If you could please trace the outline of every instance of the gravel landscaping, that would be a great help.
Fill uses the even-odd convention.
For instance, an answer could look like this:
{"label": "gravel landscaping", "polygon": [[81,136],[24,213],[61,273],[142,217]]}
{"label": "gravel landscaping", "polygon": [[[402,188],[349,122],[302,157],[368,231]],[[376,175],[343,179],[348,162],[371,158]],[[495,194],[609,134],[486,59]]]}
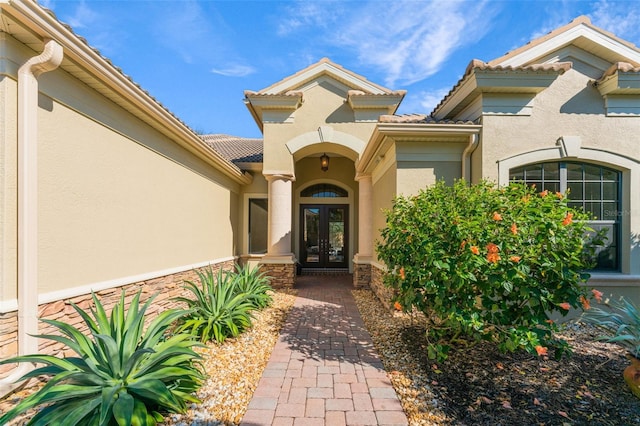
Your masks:
{"label": "gravel landscaping", "polygon": [[247,408],[269,358],[285,319],[295,300],[295,292],[280,290],[273,293],[273,303],[263,310],[255,312],[255,317],[252,328],[235,338],[228,339],[222,344],[211,343],[202,350],[204,367],[208,378],[198,392],[198,398],[204,402],[194,405],[184,414],[167,416],[165,424],[174,426],[201,425],[211,426],[218,425],[232,425],[239,424]]}

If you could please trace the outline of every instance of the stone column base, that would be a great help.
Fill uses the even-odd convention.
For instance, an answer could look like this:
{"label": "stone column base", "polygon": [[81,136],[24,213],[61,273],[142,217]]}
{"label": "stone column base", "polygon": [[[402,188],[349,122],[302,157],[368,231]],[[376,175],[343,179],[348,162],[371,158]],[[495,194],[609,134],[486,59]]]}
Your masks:
{"label": "stone column base", "polygon": [[365,289],[370,287],[371,279],[371,264],[367,263],[353,263],[353,287],[356,289]]}
{"label": "stone column base", "polygon": [[391,310],[393,309],[391,301],[393,300],[394,295],[394,291],[390,288],[384,285],[383,279],[384,271],[375,266],[372,266],[371,271],[371,277],[370,288],[376,295],[381,302],[387,309]]}
{"label": "stone column base", "polygon": [[270,280],[270,285],[275,289],[293,288],[295,284],[296,274],[296,258],[292,255],[279,256],[267,255],[261,259],[259,266],[260,270],[268,276]]}

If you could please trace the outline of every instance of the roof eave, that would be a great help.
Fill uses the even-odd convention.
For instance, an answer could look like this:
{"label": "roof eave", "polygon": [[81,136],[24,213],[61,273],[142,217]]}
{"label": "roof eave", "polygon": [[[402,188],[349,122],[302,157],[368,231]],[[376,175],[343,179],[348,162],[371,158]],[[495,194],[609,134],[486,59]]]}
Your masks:
{"label": "roof eave", "polygon": [[380,152],[386,152],[389,146],[394,142],[396,138],[404,137],[408,137],[457,135],[466,136],[480,133],[482,126],[474,124],[444,123],[394,123],[386,122],[377,124],[369,141],[367,144],[356,165],[356,173],[362,175],[370,171],[374,165],[373,162]]}

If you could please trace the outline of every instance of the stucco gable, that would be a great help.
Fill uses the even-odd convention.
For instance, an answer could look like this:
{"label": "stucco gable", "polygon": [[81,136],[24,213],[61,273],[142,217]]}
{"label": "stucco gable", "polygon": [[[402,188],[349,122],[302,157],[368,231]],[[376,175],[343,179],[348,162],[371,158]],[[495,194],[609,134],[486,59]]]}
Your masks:
{"label": "stucco gable", "polygon": [[636,66],[640,66],[640,49],[632,43],[628,42],[601,28],[594,26],[588,17],[581,16],[564,26],[556,29],[541,37],[531,41],[525,45],[489,62],[490,66],[524,66],[542,62],[553,62],[552,53],[563,49],[569,46],[574,46],[612,63],[619,62],[628,62]]}
{"label": "stucco gable", "polygon": [[345,85],[350,89],[357,90],[370,94],[388,94],[394,91],[371,82],[364,77],[348,70],[326,58],[322,58],[321,60],[296,73],[281,80],[257,92],[261,94],[283,94],[287,92],[297,90],[322,76],[329,76]]}
{"label": "stucco gable", "polygon": [[307,99],[309,92],[320,86],[343,98],[345,105],[353,111],[353,121],[368,121],[375,122],[381,114],[393,114],[406,94],[404,90],[394,91],[371,82],[365,78],[342,67],[327,58],[323,58],[318,62],[264,89],[257,91],[245,90],[245,103],[259,127],[263,130],[264,122],[271,122],[292,123],[295,119],[295,113]]}

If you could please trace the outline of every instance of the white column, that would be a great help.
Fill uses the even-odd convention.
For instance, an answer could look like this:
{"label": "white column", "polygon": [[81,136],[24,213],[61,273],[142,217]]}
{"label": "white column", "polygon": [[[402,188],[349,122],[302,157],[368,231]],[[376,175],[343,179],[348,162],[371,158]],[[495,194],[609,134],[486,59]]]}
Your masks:
{"label": "white column", "polygon": [[370,261],[373,255],[373,221],[372,208],[373,202],[372,179],[371,175],[358,175],[355,180],[359,182],[359,201],[358,234],[358,251],[355,261]]}
{"label": "white column", "polygon": [[292,186],[293,176],[289,175],[265,175],[268,185],[268,246],[267,257],[292,257],[291,243],[292,233]]}

